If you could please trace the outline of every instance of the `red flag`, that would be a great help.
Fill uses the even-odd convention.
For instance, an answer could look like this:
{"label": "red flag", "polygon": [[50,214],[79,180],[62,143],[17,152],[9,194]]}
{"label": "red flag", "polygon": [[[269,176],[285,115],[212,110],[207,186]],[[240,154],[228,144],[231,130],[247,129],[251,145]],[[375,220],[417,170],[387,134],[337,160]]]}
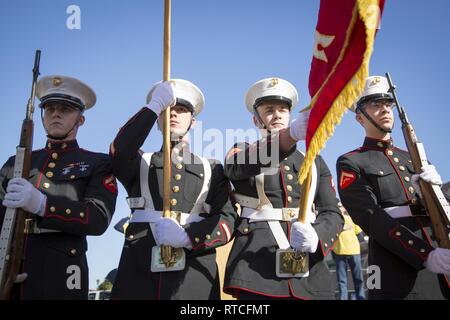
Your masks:
{"label": "red flag", "polygon": [[310,104],[311,110],[307,131],[306,143],[307,151],[305,159],[301,169],[300,182],[303,182],[314,159],[334,132],[334,128],[341,120],[344,113],[354,102],[363,90],[365,79],[368,75],[369,63],[372,52],[375,35],[380,22],[385,0],[321,0],[315,36],[315,42],[309,80],[309,89],[312,99]]}

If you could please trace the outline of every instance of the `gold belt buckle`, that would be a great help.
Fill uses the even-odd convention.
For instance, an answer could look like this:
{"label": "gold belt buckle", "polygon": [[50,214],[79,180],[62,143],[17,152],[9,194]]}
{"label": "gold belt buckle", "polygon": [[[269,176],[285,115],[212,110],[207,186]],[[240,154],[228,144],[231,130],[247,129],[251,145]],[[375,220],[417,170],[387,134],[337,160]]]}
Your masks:
{"label": "gold belt buckle", "polygon": [[171,260],[168,266],[162,261],[161,254],[161,246],[155,246],[152,248],[151,261],[151,272],[164,272],[179,271],[185,269],[185,260],[186,262],[185,252],[183,248],[172,248],[172,255]]}
{"label": "gold belt buckle", "polygon": [[276,253],[276,273],[277,277],[283,278],[292,277],[309,277],[309,255],[289,248],[290,249],[278,249]]}
{"label": "gold belt buckle", "polygon": [[[186,262],[185,252],[183,248],[172,248],[172,254],[170,262],[166,265],[162,260],[161,255],[161,246],[155,246],[152,248],[151,261],[151,272],[164,272],[179,271],[185,269],[185,260]],[[180,223],[181,221],[181,211],[170,211],[170,217],[176,220]]]}
{"label": "gold belt buckle", "polygon": [[297,210],[296,208],[282,208],[282,220],[285,221],[292,221],[292,219],[296,216]]}

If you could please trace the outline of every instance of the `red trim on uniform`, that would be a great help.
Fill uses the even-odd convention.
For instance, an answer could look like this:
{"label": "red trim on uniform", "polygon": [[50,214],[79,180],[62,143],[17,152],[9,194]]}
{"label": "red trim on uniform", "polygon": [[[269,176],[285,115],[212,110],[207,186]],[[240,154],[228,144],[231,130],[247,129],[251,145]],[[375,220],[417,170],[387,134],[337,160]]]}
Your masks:
{"label": "red trim on uniform", "polygon": [[322,241],[320,238],[319,241],[320,246],[322,253],[323,257],[326,257],[330,251],[332,251],[337,244],[338,240],[338,236],[328,249],[324,252],[324,249],[322,245]]}
{"label": "red trim on uniform", "polygon": [[[219,223],[219,225],[222,232],[221,233],[221,238],[214,239],[214,240],[208,243],[204,241],[203,243],[200,243],[196,246],[195,247],[193,246],[192,250],[196,250],[203,246],[208,247],[210,247],[217,242],[222,242],[226,243],[229,241],[225,241],[226,239],[227,238],[224,230],[223,227],[224,222]],[[194,243],[191,238],[191,243]],[[229,232],[229,229],[228,230]]]}
{"label": "red trim on uniform", "polygon": [[341,156],[341,157],[345,157],[356,153],[356,154],[360,153],[361,149],[360,151],[360,148],[350,151],[347,153]]}
{"label": "red trim on uniform", "polygon": [[61,149],[44,149],[50,156],[53,153],[58,153],[58,154],[76,150],[84,150],[78,147],[71,147],[73,148]]}
{"label": "red trim on uniform", "polygon": [[256,291],[251,289],[235,286],[226,286],[228,287],[224,287],[223,290],[225,293],[240,297],[237,291],[243,291],[248,292],[259,295],[274,298],[290,298],[293,296],[287,295],[273,295]]}
{"label": "red trim on uniform", "polygon": [[322,240],[320,239],[319,238],[319,242],[318,247],[319,245],[323,256],[324,257],[325,257],[327,253],[328,252],[324,251],[324,246],[322,244]]}
{"label": "red trim on uniform", "polygon": [[384,148],[378,148],[372,147],[362,146],[359,148],[361,151],[366,150],[371,150],[375,151],[382,152],[386,149]]}
{"label": "red trim on uniform", "polygon": [[289,242],[290,240],[290,235],[291,223],[290,221],[286,221],[287,225],[287,238]]}
{"label": "red trim on uniform", "polygon": [[296,298],[300,300],[312,300],[312,299],[304,297],[302,297],[295,295],[295,293],[293,289],[290,281],[292,280],[288,280],[288,285],[289,291],[292,297]]}
{"label": "red trim on uniform", "polygon": [[430,246],[434,246],[432,244],[432,242],[428,235],[423,227],[422,223],[421,223],[419,218],[417,217],[415,217],[416,221],[419,225],[424,236]]}
{"label": "red trim on uniform", "polygon": [[444,277],[447,283],[449,290],[450,288],[450,279],[447,275],[443,274]]}
{"label": "red trim on uniform", "polygon": [[332,175],[330,175],[330,183],[333,191],[336,195],[336,191],[334,181]]}
{"label": "red trim on uniform", "polygon": [[409,194],[403,181],[403,177],[402,177],[397,169],[396,165],[394,164],[390,158],[386,153],[386,151],[385,150],[384,154],[389,161],[391,165],[394,169],[397,174],[398,178],[399,176],[400,181],[405,193],[406,197],[409,203],[410,199]]}
{"label": "red trim on uniform", "polygon": [[45,215],[46,218],[57,218],[66,222],[78,222],[84,224],[88,224],[82,220],[78,218],[64,218],[58,215],[53,214],[51,215]]}
{"label": "red trim on uniform", "polygon": [[352,171],[341,170],[341,172],[339,184],[340,188],[343,190],[350,186],[356,179],[356,173]]}
{"label": "red trim on uniform", "polygon": [[389,236],[399,241],[402,246],[409,251],[412,252],[418,256],[422,261],[426,261],[427,257],[428,257],[428,253],[422,254],[416,250],[411,246],[410,245],[405,243],[400,237],[395,235],[395,231],[398,230],[401,225],[399,224],[398,224],[390,231],[389,232]]}
{"label": "red trim on uniform", "polygon": [[[432,242],[428,235],[423,227],[422,223],[420,221],[419,217],[415,217],[415,218],[417,222],[421,228],[422,233],[423,233],[425,238],[430,246],[432,246]],[[441,275],[443,275],[446,282],[449,288],[450,288],[450,281],[448,277],[444,274]],[[427,257],[428,259],[428,256]]]}
{"label": "red trim on uniform", "polygon": [[62,215],[52,214],[47,214],[48,205],[48,201],[47,200],[47,205],[46,212],[44,215],[45,218],[56,218],[62,220],[66,222],[78,222],[82,224],[88,224],[89,220],[89,207],[86,207],[86,213],[85,211],[86,217],[85,222],[83,219],[77,218],[67,218]]}
{"label": "red trim on uniform", "polygon": [[280,167],[281,183],[282,181],[283,193],[284,203],[283,207],[288,207],[287,200],[287,193],[284,178],[284,171],[282,167]]}
{"label": "red trim on uniform", "polygon": [[40,183],[42,179],[45,169],[46,168],[49,161],[49,157],[46,158],[48,159],[46,159],[42,168],[40,171],[39,177],[35,186],[37,188],[39,188]]}
{"label": "red trim on uniform", "polygon": [[394,146],[393,148],[398,150],[409,154],[409,152],[400,148]]}

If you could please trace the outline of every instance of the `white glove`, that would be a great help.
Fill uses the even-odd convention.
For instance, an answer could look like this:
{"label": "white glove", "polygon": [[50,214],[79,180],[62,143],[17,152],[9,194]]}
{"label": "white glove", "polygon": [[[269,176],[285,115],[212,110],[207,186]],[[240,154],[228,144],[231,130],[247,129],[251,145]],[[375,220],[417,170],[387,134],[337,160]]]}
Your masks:
{"label": "white glove", "polygon": [[174,106],[176,102],[176,98],[173,91],[173,86],[172,82],[168,81],[164,81],[156,85],[153,91],[151,97],[151,101],[145,106],[150,109],[154,112],[159,116],[166,108]]}
{"label": "white glove", "polygon": [[416,174],[412,175],[411,180],[411,182],[416,191],[422,199],[422,197],[421,191],[419,183],[419,178],[429,183],[436,185],[442,185],[442,181],[441,177],[433,165],[425,165],[421,168],[422,172],[420,174]]}
{"label": "white glove", "polygon": [[290,127],[290,135],[293,139],[297,141],[306,139],[306,134],[308,122],[310,114],[310,110],[307,110],[307,111],[299,113],[299,114],[298,118],[294,119],[291,124]]}
{"label": "white glove", "polygon": [[7,192],[4,199],[2,203],[4,207],[13,208],[20,208],[28,212],[42,216],[44,215],[46,201],[47,197],[36,188],[28,181],[23,178],[14,178],[9,181],[7,188]]}
{"label": "white glove", "polygon": [[177,248],[185,247],[189,249],[192,249],[192,244],[187,233],[184,229],[175,219],[171,218],[160,218],[155,224],[155,232],[154,236],[157,245],[165,245]]}
{"label": "white glove", "polygon": [[302,252],[309,252],[314,253],[317,249],[318,244],[319,240],[316,231],[310,223],[302,223],[298,221],[292,224],[291,228],[290,243],[291,247]]}
{"label": "white glove", "polygon": [[426,261],[424,264],[427,269],[431,272],[441,274],[450,275],[450,250],[442,248],[437,248],[430,252]]}
{"label": "white glove", "polygon": [[21,274],[17,274],[15,279],[14,283],[21,283],[25,281],[27,279],[28,275],[27,273],[19,273]]}

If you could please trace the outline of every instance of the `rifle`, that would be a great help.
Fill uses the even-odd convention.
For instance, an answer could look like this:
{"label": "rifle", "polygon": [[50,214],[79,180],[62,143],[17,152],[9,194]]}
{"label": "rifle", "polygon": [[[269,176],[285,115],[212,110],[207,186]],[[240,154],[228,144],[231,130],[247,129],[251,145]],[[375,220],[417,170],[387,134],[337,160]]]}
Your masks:
{"label": "rifle", "polygon": [[[20,269],[23,256],[23,249],[26,219],[31,215],[20,208],[14,209],[7,208],[5,214],[1,231],[0,240],[0,300],[5,300],[10,299],[12,288]],[[23,121],[21,130],[20,141],[16,149],[16,153],[13,177],[16,178],[22,177],[28,180],[30,171],[34,124],[33,123],[34,103],[36,92],[36,85],[39,74],[40,55],[41,51],[36,49],[34,67],[32,71],[33,75],[31,94],[26,107],[26,115]]]}
{"label": "rifle", "polygon": [[[419,183],[422,196],[422,201],[431,221],[433,232],[439,247],[443,248],[450,249],[450,207],[440,187],[429,183],[419,179]],[[405,140],[412,162],[415,171],[420,174],[422,166],[428,165],[428,162],[423,144],[418,139],[414,129],[408,118],[404,108],[399,104],[393,83],[389,73],[385,73],[390,87],[389,92],[391,92],[399,113],[399,116],[402,123],[402,130]]]}

